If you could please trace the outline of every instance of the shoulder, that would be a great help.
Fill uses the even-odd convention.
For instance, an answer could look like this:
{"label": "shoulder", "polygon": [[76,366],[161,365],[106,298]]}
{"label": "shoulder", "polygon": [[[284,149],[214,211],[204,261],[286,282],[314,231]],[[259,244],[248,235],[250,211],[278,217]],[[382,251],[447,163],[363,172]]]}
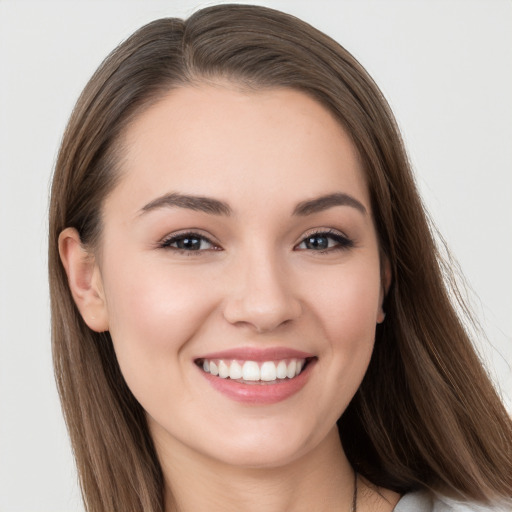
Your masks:
{"label": "shoulder", "polygon": [[420,491],[412,493],[408,493],[401,498],[392,512],[510,512],[512,509],[511,504],[483,505],[470,502],[463,502],[440,496],[435,495],[426,491]]}

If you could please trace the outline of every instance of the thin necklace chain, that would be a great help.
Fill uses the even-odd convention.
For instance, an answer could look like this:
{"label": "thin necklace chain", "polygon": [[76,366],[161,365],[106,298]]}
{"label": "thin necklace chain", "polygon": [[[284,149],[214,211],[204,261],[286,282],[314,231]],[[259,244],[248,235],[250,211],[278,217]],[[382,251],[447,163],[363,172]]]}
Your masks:
{"label": "thin necklace chain", "polygon": [[352,504],[351,512],[357,512],[357,486],[357,473],[354,469],[354,490]]}

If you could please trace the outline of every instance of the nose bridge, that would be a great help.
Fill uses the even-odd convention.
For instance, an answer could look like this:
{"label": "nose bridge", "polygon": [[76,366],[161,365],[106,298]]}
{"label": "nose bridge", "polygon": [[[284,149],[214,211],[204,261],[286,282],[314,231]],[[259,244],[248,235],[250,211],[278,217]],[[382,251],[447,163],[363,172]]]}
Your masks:
{"label": "nose bridge", "polygon": [[228,295],[224,310],[225,317],[231,324],[250,324],[259,332],[271,331],[286,322],[297,318],[301,312],[300,302],[294,291],[294,286],[283,256],[275,249],[263,246],[255,247],[251,244],[252,248],[240,254],[234,263],[235,269],[233,273],[232,289]]}

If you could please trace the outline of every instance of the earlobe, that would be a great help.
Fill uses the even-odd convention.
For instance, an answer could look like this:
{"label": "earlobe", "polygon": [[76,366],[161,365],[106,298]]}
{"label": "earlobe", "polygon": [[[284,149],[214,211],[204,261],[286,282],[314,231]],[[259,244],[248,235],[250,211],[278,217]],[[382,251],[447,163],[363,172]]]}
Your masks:
{"label": "earlobe", "polygon": [[99,332],[107,331],[109,327],[108,322],[108,315],[100,272],[94,256],[83,247],[77,230],[73,228],[67,228],[59,235],[59,249],[60,257],[68,278],[68,283],[74,300],[86,324],[93,330]]}

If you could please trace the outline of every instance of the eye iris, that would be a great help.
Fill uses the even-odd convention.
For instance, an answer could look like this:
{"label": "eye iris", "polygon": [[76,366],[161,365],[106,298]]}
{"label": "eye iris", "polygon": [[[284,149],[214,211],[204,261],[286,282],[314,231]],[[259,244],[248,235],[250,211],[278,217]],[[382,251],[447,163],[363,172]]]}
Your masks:
{"label": "eye iris", "polygon": [[314,235],[316,236],[311,236],[306,239],[305,242],[307,248],[310,249],[327,249],[329,245],[329,242],[328,237],[321,235]]}
{"label": "eye iris", "polygon": [[189,237],[185,237],[176,241],[176,244],[179,249],[192,250],[199,250],[201,245],[201,241],[199,238]]}

